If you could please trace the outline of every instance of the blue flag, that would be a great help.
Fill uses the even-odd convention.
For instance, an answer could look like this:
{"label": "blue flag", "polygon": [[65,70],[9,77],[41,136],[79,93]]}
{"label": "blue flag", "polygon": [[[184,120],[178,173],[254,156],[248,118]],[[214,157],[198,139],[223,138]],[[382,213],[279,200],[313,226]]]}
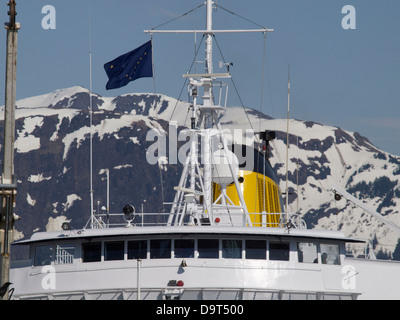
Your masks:
{"label": "blue flag", "polygon": [[106,86],[106,90],[120,88],[126,85],[131,81],[144,77],[153,77],[152,62],[152,46],[151,40],[141,46],[103,65],[109,79],[109,80]]}

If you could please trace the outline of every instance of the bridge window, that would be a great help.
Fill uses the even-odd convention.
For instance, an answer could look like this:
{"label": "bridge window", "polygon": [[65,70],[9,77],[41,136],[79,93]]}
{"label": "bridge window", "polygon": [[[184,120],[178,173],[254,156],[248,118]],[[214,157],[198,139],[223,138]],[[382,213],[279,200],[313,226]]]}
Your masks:
{"label": "bridge window", "polygon": [[219,257],[219,240],[217,239],[198,239],[198,258],[203,258],[207,259],[214,258],[218,259]]}
{"label": "bridge window", "polygon": [[83,262],[94,262],[101,261],[101,242],[96,242],[92,243],[86,243],[82,244],[83,254]]}
{"label": "bridge window", "polygon": [[322,264],[339,265],[340,265],[340,261],[339,246],[336,244],[322,244],[321,242],[320,246],[321,254],[321,260]]}
{"label": "bridge window", "polygon": [[104,255],[104,259],[105,261],[118,260],[123,260],[124,258],[124,243],[123,241],[120,241],[116,242],[105,242],[104,246],[105,250]]}
{"label": "bridge window", "polygon": [[128,259],[146,259],[147,255],[147,240],[140,240],[136,241],[128,241]]}
{"label": "bridge window", "polygon": [[297,242],[298,254],[298,262],[307,263],[318,263],[317,247],[318,246],[314,243],[299,242],[298,244]]}
{"label": "bridge window", "polygon": [[270,243],[269,244],[269,260],[274,260],[289,261],[289,243],[276,243],[272,242]]}
{"label": "bridge window", "polygon": [[262,240],[246,240],[246,259],[266,259],[266,241]]}
{"label": "bridge window", "polygon": [[160,240],[156,239],[158,240],[150,240],[150,258],[153,259],[166,259],[171,258],[171,240],[169,239],[164,239]]}
{"label": "bridge window", "polygon": [[222,240],[222,258],[235,259],[241,259],[242,257],[242,240]]}
{"label": "bridge window", "polygon": [[194,240],[192,239],[176,239],[174,243],[174,250],[175,258],[193,258],[194,256]]}
{"label": "bridge window", "polygon": [[37,266],[49,265],[52,263],[54,254],[54,246],[52,245],[42,245],[36,247],[35,250],[34,265]]}

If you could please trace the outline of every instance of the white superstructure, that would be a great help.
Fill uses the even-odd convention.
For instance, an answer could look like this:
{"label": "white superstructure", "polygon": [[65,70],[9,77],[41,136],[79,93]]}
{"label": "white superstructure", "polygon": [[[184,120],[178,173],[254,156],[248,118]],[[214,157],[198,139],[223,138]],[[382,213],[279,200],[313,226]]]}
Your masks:
{"label": "white superstructure", "polygon": [[315,230],[240,226],[202,226],[184,225],[180,226],[142,225],[142,218],[138,218],[138,222],[129,227],[74,230],[37,233],[19,244],[31,245],[30,260],[18,262],[12,269],[12,279],[15,290],[14,295],[15,299],[163,299],[339,299],[399,299],[398,278],[399,264],[395,262],[348,258],[345,255],[345,244],[359,241],[347,238],[340,232]]}

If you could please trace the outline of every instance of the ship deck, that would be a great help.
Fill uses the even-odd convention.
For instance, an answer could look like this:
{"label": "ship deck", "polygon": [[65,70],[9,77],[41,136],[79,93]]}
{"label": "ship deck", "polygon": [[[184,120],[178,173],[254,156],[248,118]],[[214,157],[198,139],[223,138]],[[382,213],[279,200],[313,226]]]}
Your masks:
{"label": "ship deck", "polygon": [[218,226],[149,226],[145,227],[135,226],[129,227],[120,227],[96,229],[89,229],[73,230],[50,232],[39,232],[35,233],[28,239],[15,242],[12,245],[19,245],[56,240],[62,241],[83,238],[87,239],[92,238],[104,238],[111,237],[132,236],[136,235],[141,236],[151,236],[155,235],[176,234],[189,235],[204,234],[243,235],[282,237],[289,238],[303,238],[331,240],[337,240],[354,243],[361,243],[366,241],[346,237],[342,232],[312,229],[294,229],[270,227],[230,226],[232,227]]}

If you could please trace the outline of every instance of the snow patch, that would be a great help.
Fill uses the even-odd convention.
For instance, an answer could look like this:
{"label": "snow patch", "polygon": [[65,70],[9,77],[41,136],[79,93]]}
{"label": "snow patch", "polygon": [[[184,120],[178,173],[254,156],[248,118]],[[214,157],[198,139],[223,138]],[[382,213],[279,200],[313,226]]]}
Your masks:
{"label": "snow patch", "polygon": [[73,206],[74,202],[78,200],[82,200],[79,196],[75,194],[72,194],[67,196],[67,202],[63,203],[62,204],[64,211],[66,211]]}
{"label": "snow patch", "polygon": [[135,144],[141,145],[140,144],[140,143],[137,137],[131,137],[130,140]]}
{"label": "snow patch", "polygon": [[68,220],[66,216],[61,216],[54,218],[50,217],[46,226],[46,231],[49,232],[57,231],[61,231],[62,229],[61,227],[64,222],[70,222],[70,220]]}
{"label": "snow patch", "polygon": [[72,87],[63,89],[59,89],[47,94],[40,95],[24,99],[18,100],[16,104],[18,109],[33,109],[47,107],[51,105],[55,105],[58,102],[66,98],[69,98],[80,92],[84,92],[88,93],[88,90],[80,86],[74,86]]}
{"label": "snow patch", "polygon": [[46,180],[50,180],[52,178],[50,177],[45,177],[44,178],[43,173],[39,173],[41,174],[33,175],[32,175],[28,177],[28,181],[34,183],[38,183]]}
{"label": "snow patch", "polygon": [[52,204],[53,208],[53,213],[58,214],[57,208],[58,204],[58,202],[56,202]]}
{"label": "snow patch", "polygon": [[124,164],[126,165],[121,165],[113,167],[113,169],[120,170],[120,169],[129,168],[133,167],[133,165],[129,164]]}
{"label": "snow patch", "polygon": [[25,236],[23,232],[24,231],[20,231],[16,229],[14,229],[13,234],[13,240],[16,241],[23,239]]}
{"label": "snow patch", "polygon": [[27,153],[31,151],[36,150],[40,148],[40,138],[38,138],[33,136],[29,136],[27,137],[22,137],[18,138],[15,142],[15,147],[18,153]]}
{"label": "snow patch", "polygon": [[26,199],[29,205],[34,206],[35,206],[36,202],[36,200],[32,199],[29,193],[27,193],[27,197]]}
{"label": "snow patch", "polygon": [[98,134],[100,141],[106,136],[113,135],[119,140],[118,133],[122,128],[127,127],[131,127],[133,123],[137,122],[142,121],[151,129],[152,129],[164,132],[161,126],[157,121],[151,120],[147,116],[124,114],[120,118],[110,119],[106,119],[102,120],[100,124],[93,126],[91,130],[90,127],[83,127],[71,133],[66,135],[62,141],[65,145],[63,159],[66,160],[68,153],[72,143],[76,142],[78,149],[82,143],[85,139],[90,137],[90,133],[92,129],[93,135]]}
{"label": "snow patch", "polygon": [[24,123],[23,130],[17,132],[17,138],[15,142],[15,147],[19,153],[26,153],[40,148],[40,138],[33,136],[32,133],[37,127],[41,127],[43,124],[43,117],[28,117],[24,119]]}
{"label": "snow patch", "polygon": [[58,122],[56,126],[56,129],[53,134],[50,138],[50,141],[56,141],[58,138],[58,132],[62,123],[65,118],[67,118],[69,123],[70,123],[75,115],[80,112],[78,110],[70,109],[58,109]]}

